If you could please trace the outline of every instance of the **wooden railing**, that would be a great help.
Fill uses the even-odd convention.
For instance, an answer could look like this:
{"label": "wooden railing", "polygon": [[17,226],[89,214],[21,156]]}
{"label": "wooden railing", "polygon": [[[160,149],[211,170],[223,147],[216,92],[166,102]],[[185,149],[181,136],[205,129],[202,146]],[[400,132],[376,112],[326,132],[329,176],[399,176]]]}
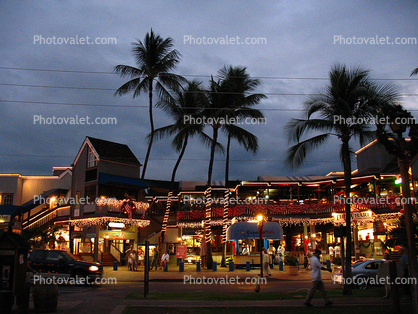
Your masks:
{"label": "wooden railing", "polygon": [[112,242],[110,245],[110,254],[112,254],[116,260],[120,263],[121,263],[121,258],[122,252],[117,248],[115,246]]}

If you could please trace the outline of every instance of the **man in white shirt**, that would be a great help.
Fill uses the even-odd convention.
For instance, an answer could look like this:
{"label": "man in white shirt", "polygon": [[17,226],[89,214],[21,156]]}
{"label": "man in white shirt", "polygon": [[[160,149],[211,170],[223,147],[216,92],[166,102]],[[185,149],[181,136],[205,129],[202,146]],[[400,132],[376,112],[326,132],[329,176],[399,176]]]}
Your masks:
{"label": "man in white shirt", "polygon": [[316,290],[320,291],[325,302],[325,305],[328,306],[333,304],[333,302],[329,300],[325,292],[324,285],[321,278],[321,270],[327,270],[331,273],[331,269],[327,269],[323,267],[319,260],[319,256],[321,255],[321,251],[317,249],[314,253],[310,260],[311,270],[312,270],[311,274],[313,285],[309,292],[307,297],[304,302],[304,305],[309,306],[313,306],[310,302],[312,299]]}
{"label": "man in white shirt", "polygon": [[163,254],[161,260],[163,264],[163,269],[164,271],[168,271],[169,254],[169,250],[167,250],[166,253]]}
{"label": "man in white shirt", "polygon": [[250,255],[250,249],[248,243],[244,248],[242,252],[242,255]]}

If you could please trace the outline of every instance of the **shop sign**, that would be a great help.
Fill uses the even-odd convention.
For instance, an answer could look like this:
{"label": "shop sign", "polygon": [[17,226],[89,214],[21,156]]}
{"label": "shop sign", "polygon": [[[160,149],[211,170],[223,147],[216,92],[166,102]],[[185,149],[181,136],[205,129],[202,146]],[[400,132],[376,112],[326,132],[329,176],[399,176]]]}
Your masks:
{"label": "shop sign", "polygon": [[343,213],[341,214],[333,214],[334,219],[334,223],[345,223],[345,214]]}
{"label": "shop sign", "polygon": [[72,238],[82,238],[82,232],[73,232],[71,235]]}
{"label": "shop sign", "polygon": [[[351,213],[351,218],[352,222],[356,222],[367,221],[373,220],[373,213],[370,211],[364,211],[362,212],[356,211]],[[346,217],[345,213],[333,213],[334,223],[338,224],[345,223],[346,219],[344,218]]]}
{"label": "shop sign", "polygon": [[187,256],[187,245],[183,245],[180,244],[176,245],[176,258],[181,258],[185,259]]}
{"label": "shop sign", "polygon": [[9,215],[0,215],[0,223],[6,223],[10,222],[10,220],[11,216]]}
{"label": "shop sign", "polygon": [[122,232],[113,232],[112,235],[112,239],[117,240],[124,240],[125,238],[125,234]]}
{"label": "shop sign", "polygon": [[370,211],[365,211],[361,212],[358,211],[354,212],[351,215],[353,221],[365,221],[372,220],[372,212]]}

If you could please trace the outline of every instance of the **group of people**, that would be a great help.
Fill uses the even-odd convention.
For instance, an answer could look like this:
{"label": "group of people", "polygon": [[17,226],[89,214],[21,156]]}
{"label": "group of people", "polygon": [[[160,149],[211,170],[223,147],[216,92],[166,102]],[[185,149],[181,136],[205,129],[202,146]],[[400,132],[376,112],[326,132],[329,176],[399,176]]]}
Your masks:
{"label": "group of people", "polygon": [[156,272],[158,268],[159,263],[160,264],[163,270],[166,271],[168,270],[169,254],[169,250],[165,250],[167,251],[162,255],[161,259],[159,259],[159,253],[157,248],[154,248],[153,251],[151,265],[150,270],[151,270],[155,267]]}
{"label": "group of people", "polygon": [[[127,258],[128,270],[133,271],[137,271],[138,265],[143,268],[144,262],[145,253],[142,248],[139,248],[137,253],[132,246],[126,253]],[[150,254],[151,265],[150,269],[152,270],[155,266],[156,271],[159,265],[165,270],[167,269],[169,260],[169,250],[167,250],[162,256],[160,261],[159,257],[159,253],[157,248],[153,248],[151,256]]]}
{"label": "group of people", "polygon": [[139,247],[138,251],[134,250],[132,246],[129,249],[126,254],[127,258],[128,270],[133,271],[137,271],[138,265],[139,263],[139,266],[144,266],[143,263],[145,253],[144,252],[141,247],[140,249]]}

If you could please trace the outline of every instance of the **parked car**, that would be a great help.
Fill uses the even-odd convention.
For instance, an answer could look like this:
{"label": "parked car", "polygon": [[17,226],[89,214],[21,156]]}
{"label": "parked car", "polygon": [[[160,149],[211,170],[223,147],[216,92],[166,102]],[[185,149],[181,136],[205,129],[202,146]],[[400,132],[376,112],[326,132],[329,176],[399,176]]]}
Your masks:
{"label": "parked car", "polygon": [[36,249],[31,252],[29,259],[29,264],[33,271],[45,274],[46,273],[52,273],[70,276],[76,278],[100,278],[103,274],[103,268],[101,264],[97,263],[78,260],[74,255],[66,251],[60,250],[52,250]]}
{"label": "parked car", "polygon": [[[377,271],[381,263],[386,262],[384,260],[369,259],[371,260],[358,261],[352,264],[352,269],[353,283],[357,288],[361,289],[365,289],[369,287],[371,283],[375,282],[377,277]],[[341,284],[343,283],[343,279],[341,267],[339,267],[334,269],[331,277],[333,281]],[[370,278],[375,278],[371,281]]]}

